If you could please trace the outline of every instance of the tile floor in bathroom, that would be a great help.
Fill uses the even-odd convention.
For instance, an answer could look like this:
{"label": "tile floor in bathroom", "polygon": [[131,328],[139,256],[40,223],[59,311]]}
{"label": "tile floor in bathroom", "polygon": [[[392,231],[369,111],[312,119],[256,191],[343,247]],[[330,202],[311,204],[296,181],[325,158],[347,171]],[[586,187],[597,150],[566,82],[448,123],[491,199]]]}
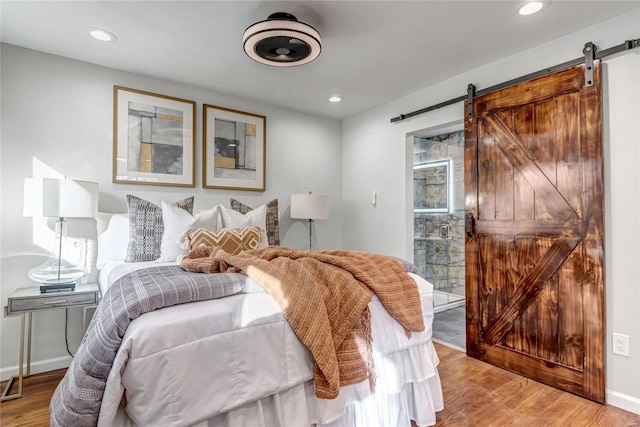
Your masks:
{"label": "tile floor in bathroom", "polygon": [[466,346],[465,321],[465,307],[463,306],[458,307],[434,314],[433,329],[433,338],[443,342],[451,344],[464,350]]}

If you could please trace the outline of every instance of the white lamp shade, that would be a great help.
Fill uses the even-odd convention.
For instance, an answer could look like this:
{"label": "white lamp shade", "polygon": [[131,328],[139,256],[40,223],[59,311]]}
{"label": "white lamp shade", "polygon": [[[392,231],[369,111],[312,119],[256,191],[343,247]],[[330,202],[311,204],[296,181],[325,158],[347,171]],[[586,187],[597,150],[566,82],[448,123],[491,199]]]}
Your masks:
{"label": "white lamp shade", "polygon": [[329,218],[329,197],[325,195],[305,194],[293,194],[291,197],[291,218],[305,219],[320,220]]}
{"label": "white lamp shade", "polygon": [[24,216],[78,218],[89,218],[97,216],[98,206],[98,184],[94,182],[47,178],[26,178],[24,192],[24,207],[23,212]]}

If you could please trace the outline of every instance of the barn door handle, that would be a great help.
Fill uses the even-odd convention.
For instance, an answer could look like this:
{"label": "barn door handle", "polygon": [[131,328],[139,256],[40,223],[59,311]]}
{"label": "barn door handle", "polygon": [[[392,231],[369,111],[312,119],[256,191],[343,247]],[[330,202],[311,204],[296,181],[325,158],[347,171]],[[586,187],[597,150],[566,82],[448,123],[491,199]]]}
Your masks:
{"label": "barn door handle", "polygon": [[469,242],[473,242],[474,225],[475,219],[474,221],[473,213],[468,211],[465,215],[465,231],[468,238]]}

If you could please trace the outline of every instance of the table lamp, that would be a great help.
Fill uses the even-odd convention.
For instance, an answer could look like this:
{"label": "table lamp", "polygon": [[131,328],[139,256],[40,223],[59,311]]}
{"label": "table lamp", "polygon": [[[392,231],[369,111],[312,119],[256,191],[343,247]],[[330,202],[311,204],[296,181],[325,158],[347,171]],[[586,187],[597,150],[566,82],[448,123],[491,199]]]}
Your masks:
{"label": "table lamp", "polygon": [[28,274],[29,278],[42,284],[40,288],[40,292],[46,292],[75,289],[75,281],[86,274],[85,266],[78,266],[70,262],[63,257],[67,232],[67,218],[91,218],[97,216],[98,200],[98,183],[65,179],[41,178],[26,178],[24,188],[24,216],[37,217],[56,217],[56,241],[50,257],[45,263],[30,270]]}
{"label": "table lamp", "polygon": [[312,250],[312,224],[314,220],[329,219],[329,198],[325,195],[315,195],[310,192],[307,194],[293,194],[291,197],[291,218],[296,219],[307,219],[309,223],[309,250]]}

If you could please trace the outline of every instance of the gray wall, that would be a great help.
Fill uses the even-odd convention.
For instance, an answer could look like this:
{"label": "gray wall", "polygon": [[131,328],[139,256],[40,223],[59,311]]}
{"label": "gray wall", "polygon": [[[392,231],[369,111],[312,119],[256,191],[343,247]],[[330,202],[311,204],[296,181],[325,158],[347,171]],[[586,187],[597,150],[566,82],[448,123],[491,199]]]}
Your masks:
{"label": "gray wall", "polygon": [[[467,85],[472,82],[480,89],[581,56],[584,43],[592,41],[603,50],[637,37],[640,26],[640,10],[630,13],[468,72],[349,118],[343,122],[343,208],[346,213],[343,224],[343,243],[345,248],[387,253],[411,259],[413,255],[412,175],[413,135],[427,129],[450,128],[463,122],[463,107],[461,103],[430,112],[396,124],[389,123],[391,118],[439,102],[465,94]],[[605,168],[605,205],[606,213],[605,232],[607,353],[606,358],[607,398],[609,402],[640,413],[640,261],[640,176],[640,54],[636,51],[608,59],[603,66]],[[630,335],[630,358],[612,354],[611,332]],[[378,192],[378,204],[374,207],[370,202],[371,191]],[[352,167],[360,163],[367,167]]]}
{"label": "gray wall", "polygon": [[[4,307],[10,293],[19,287],[30,286],[26,275],[29,269],[44,262],[47,252],[33,243],[32,219],[22,217],[23,179],[32,175],[34,163],[71,178],[98,182],[100,186],[99,210],[109,212],[126,212],[125,195],[133,194],[157,203],[162,200],[173,201],[195,194],[195,209],[203,209],[222,203],[229,207],[229,198],[233,197],[253,207],[278,198],[281,215],[281,245],[302,249],[307,246],[307,222],[289,219],[290,194],[309,192],[329,195],[331,205],[330,220],[314,222],[318,247],[328,249],[341,248],[341,121],[303,114],[216,92],[103,67],[8,45],[1,44],[1,228],[0,297]],[[112,184],[113,84],[196,101],[196,188],[186,188]],[[267,116],[266,192],[203,189],[201,181],[202,141],[202,103],[259,114]],[[68,365],[64,340],[64,311],[55,310],[34,314],[32,373]],[[1,375],[3,379],[17,371],[19,319],[0,317]],[[80,341],[81,310],[73,309],[70,315],[70,345],[73,353]]]}

